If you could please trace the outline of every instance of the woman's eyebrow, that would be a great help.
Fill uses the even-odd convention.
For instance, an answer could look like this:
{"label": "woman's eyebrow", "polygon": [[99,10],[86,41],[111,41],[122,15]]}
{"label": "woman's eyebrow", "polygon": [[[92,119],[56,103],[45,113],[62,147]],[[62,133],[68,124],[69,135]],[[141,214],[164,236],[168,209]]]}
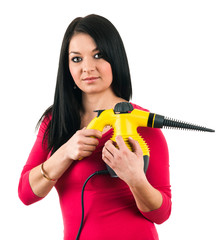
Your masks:
{"label": "woman's eyebrow", "polygon": [[91,51],[94,52],[95,52],[99,50],[97,46],[94,50]]}
{"label": "woman's eyebrow", "polygon": [[[75,51],[70,51],[69,54],[76,54],[80,55],[82,53]],[[96,48],[91,51],[94,52],[95,52],[99,50],[97,46]]]}
{"label": "woman's eyebrow", "polygon": [[81,54],[78,52],[72,51],[70,52],[68,53],[70,54]]}

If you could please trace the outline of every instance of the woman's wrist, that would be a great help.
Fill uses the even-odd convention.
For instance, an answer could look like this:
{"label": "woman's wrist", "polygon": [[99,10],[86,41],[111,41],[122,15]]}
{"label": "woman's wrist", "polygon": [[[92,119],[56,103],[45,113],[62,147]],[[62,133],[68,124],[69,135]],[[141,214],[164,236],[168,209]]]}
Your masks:
{"label": "woman's wrist", "polygon": [[138,188],[142,185],[148,184],[147,183],[148,181],[144,172],[141,173],[136,176],[137,175],[132,175],[128,181],[127,180],[127,184],[131,190],[132,189]]}
{"label": "woman's wrist", "polygon": [[50,178],[46,172],[45,173],[44,167],[44,163],[42,163],[40,167],[40,171],[43,177],[49,181],[55,182],[56,181],[58,180]]}
{"label": "woman's wrist", "polygon": [[139,181],[134,184],[130,186],[129,186],[132,193],[135,199],[137,206],[140,210],[144,212],[148,212],[159,208],[161,205],[163,200],[162,197],[161,193],[150,184],[147,179],[141,178],[140,183]]}
{"label": "woman's wrist", "polygon": [[[67,157],[66,152],[65,146],[63,144],[45,163],[44,161],[44,165],[41,165],[41,168],[40,168],[42,176],[44,174],[46,176],[44,178],[48,180],[50,179],[51,181],[56,180],[58,180],[69,167],[72,163],[73,161]],[[42,171],[44,173],[42,174]]]}

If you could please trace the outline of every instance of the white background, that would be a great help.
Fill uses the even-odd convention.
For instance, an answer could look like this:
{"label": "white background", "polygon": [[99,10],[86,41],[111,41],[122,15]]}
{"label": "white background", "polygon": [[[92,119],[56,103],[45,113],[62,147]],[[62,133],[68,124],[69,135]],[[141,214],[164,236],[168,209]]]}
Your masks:
{"label": "white background", "polygon": [[221,170],[222,166],[221,147],[222,127],[221,117],[222,41],[222,12],[221,1],[212,0],[160,1],[107,1],[101,0],[57,1],[53,0],[42,1],[10,0],[0,4],[0,67],[0,103],[1,117],[0,132],[1,138],[0,187],[0,214],[1,224],[0,239],[10,240],[15,239],[31,240],[40,239],[50,239],[61,240],[63,235],[63,226],[57,194],[54,190],[42,201],[27,207],[22,204],[17,195],[17,188],[20,174],[36,137],[35,126],[40,116],[47,107],[52,104],[56,78],[59,54],[63,35],[68,25],[74,18],[94,13],[102,15],[109,19],[119,31],[124,42],[128,57],[131,71],[134,93],[132,101],[156,113],[216,129],[216,133],[204,133],[187,131],[163,130],[169,146],[173,209],[170,219],[162,225],[157,226],[160,240],[207,239],[222,240],[221,228],[222,200],[221,187],[222,183]]}

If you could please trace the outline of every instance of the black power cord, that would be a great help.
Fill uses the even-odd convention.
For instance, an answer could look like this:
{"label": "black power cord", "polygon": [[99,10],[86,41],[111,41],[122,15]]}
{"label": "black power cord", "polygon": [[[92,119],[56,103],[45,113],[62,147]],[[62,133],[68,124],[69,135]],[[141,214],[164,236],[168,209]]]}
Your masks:
{"label": "black power cord", "polygon": [[76,240],[78,240],[81,233],[82,227],[83,227],[84,217],[84,190],[87,183],[93,176],[98,175],[107,174],[109,173],[108,170],[100,170],[102,171],[97,171],[89,176],[84,183],[83,187],[82,188],[81,198],[82,212],[81,224],[80,225],[77,236],[76,235]]}

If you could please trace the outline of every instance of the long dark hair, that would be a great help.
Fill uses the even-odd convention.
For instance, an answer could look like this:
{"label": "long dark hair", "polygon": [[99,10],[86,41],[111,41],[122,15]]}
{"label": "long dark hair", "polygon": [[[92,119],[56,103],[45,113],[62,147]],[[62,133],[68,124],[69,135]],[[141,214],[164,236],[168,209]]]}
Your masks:
{"label": "long dark hair", "polygon": [[76,131],[80,129],[81,120],[80,113],[82,109],[82,94],[81,90],[77,88],[74,91],[74,81],[69,71],[68,56],[68,50],[70,41],[75,33],[87,33],[93,38],[104,59],[111,64],[113,79],[111,86],[115,95],[129,101],[132,95],[132,90],[130,73],[125,49],[121,38],[118,32],[112,23],[104,17],[93,14],[83,18],[79,17],[73,20],[68,27],[65,33],[62,44],[60,55],[56,86],[53,105],[44,112],[39,122],[39,123],[46,117],[51,119],[45,132],[44,139],[48,139],[48,150],[52,150],[52,154],[73,135]]}

